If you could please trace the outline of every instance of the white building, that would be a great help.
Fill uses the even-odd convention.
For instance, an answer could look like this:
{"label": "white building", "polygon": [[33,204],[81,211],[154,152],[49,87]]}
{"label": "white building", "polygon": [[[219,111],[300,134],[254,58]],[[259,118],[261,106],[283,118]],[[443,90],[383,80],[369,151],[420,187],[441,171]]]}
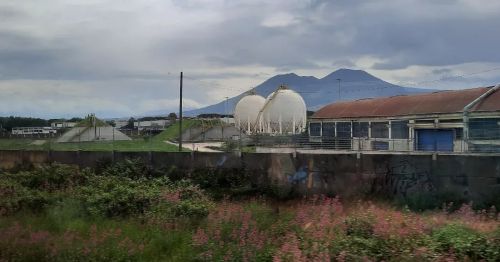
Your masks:
{"label": "white building", "polygon": [[58,131],[54,128],[50,127],[16,127],[12,128],[12,135],[21,135],[25,136],[40,135],[47,135],[56,134],[57,132]]}
{"label": "white building", "polygon": [[149,121],[135,121],[134,124],[134,128],[140,130],[138,131],[147,130],[163,130],[168,126],[170,125],[170,120],[151,120]]}
{"label": "white building", "polygon": [[51,124],[51,127],[55,129],[67,128],[71,128],[76,126],[78,124],[75,122],[60,121],[56,122],[52,122]]}

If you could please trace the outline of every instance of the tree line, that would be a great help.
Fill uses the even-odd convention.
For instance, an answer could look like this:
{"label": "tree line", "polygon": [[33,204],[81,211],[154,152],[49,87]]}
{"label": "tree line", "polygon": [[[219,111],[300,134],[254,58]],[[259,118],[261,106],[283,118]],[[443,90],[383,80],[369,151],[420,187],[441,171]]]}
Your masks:
{"label": "tree line", "polygon": [[49,126],[53,122],[64,121],[75,122],[79,122],[83,120],[80,118],[72,118],[68,120],[64,119],[50,119],[48,120],[39,118],[25,117],[20,117],[11,116],[7,117],[0,117],[0,131],[4,130],[11,131],[15,127],[40,127]]}

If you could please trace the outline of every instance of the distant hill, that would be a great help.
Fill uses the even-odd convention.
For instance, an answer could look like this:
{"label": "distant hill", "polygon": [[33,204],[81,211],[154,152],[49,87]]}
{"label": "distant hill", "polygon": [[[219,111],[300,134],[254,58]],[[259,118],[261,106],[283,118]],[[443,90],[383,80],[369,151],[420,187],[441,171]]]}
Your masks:
{"label": "distant hill", "polygon": [[[255,91],[262,96],[266,97],[275,90],[279,85],[284,84],[301,94],[304,99],[309,110],[315,111],[325,105],[339,100],[339,78],[340,80],[340,100],[349,100],[410,94],[429,92],[435,91],[430,89],[412,88],[395,85],[382,80],[362,70],[340,69],[320,79],[312,76],[300,76],[294,73],[279,75],[272,77],[256,87]],[[195,116],[200,114],[215,113],[223,114],[225,110],[225,101],[198,109],[192,110],[185,112],[185,116]],[[228,99],[227,110],[231,113],[236,104],[245,93]]]}

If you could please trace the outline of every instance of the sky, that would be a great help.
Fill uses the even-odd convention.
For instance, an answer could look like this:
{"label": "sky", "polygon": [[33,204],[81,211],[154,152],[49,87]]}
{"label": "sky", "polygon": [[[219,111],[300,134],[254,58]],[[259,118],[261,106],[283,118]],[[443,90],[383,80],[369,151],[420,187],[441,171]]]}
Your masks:
{"label": "sky", "polygon": [[293,73],[322,77],[340,68],[362,69],[389,82],[403,86],[442,89],[457,89],[500,84],[500,0],[390,0],[367,1],[345,0],[272,0],[149,0],[131,1],[109,0],[23,0],[19,1],[0,1],[0,115],[17,115],[48,118],[82,116],[92,112],[105,118],[143,115],[153,111],[176,111],[178,106],[179,71],[184,71],[184,109],[206,106],[243,92],[278,74]]}

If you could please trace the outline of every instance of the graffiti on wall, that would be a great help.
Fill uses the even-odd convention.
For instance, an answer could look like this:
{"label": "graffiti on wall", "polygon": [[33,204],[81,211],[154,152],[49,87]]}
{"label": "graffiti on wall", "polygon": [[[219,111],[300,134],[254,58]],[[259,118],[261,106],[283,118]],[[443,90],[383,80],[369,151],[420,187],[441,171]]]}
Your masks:
{"label": "graffiti on wall", "polygon": [[303,182],[305,182],[308,176],[308,170],[307,166],[301,166],[295,173],[288,176],[288,182],[292,183],[293,184],[297,184]]}
{"label": "graffiti on wall", "polygon": [[408,194],[420,192],[431,192],[436,190],[430,176],[430,170],[424,169],[408,159],[404,159],[396,162],[386,161],[375,164],[375,172],[376,176],[373,185],[372,191],[379,193],[379,192],[383,192],[395,195],[407,196]]}

